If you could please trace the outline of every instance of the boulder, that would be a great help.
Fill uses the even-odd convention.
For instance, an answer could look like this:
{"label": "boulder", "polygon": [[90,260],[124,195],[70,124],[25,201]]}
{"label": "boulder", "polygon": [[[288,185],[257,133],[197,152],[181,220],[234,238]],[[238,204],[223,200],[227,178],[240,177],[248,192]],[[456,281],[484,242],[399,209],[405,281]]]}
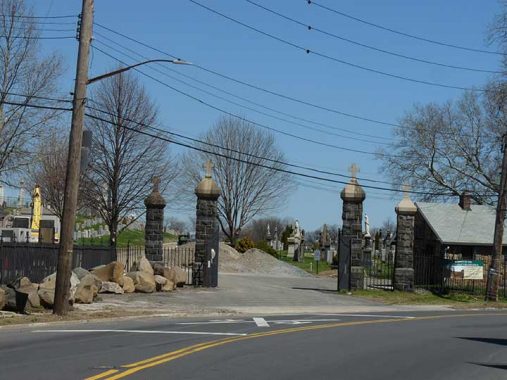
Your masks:
{"label": "boulder", "polygon": [[102,282],[102,285],[100,291],[99,289],[99,293],[108,293],[121,294],[125,293],[121,286],[118,283],[110,281],[112,282]]}
{"label": "boulder", "polygon": [[107,282],[111,281],[115,282],[120,281],[123,276],[124,268],[123,264],[116,261],[114,261],[106,265],[94,268],[91,273],[97,276],[101,281],[105,281]]}
{"label": "boulder", "polygon": [[139,263],[139,271],[142,272],[148,273],[152,275],[154,275],[154,271],[153,268],[148,260],[144,257],[142,257]]}
{"label": "boulder", "polygon": [[176,286],[180,287],[184,286],[187,280],[187,274],[182,268],[178,267],[174,267],[170,268],[165,268],[164,271],[164,277],[176,284]]}
{"label": "boulder", "polygon": [[151,263],[154,271],[154,274],[157,275],[164,276],[164,270],[167,269],[161,263],[157,262],[153,262]]}
{"label": "boulder", "polygon": [[2,288],[0,288],[0,309],[1,311],[4,307],[7,301],[7,298],[5,290]]}
{"label": "boulder", "polygon": [[126,275],[133,280],[136,292],[151,293],[156,290],[156,285],[154,275],[146,272],[140,271],[130,272]]}
{"label": "boulder", "polygon": [[[39,286],[38,295],[40,298],[42,305],[46,307],[52,307],[54,302],[54,297],[56,281],[56,273],[53,273],[42,280]],[[73,271],[70,280],[70,286],[69,301],[71,304],[74,302],[74,298],[77,287],[80,282],[76,274]]]}
{"label": "boulder", "polygon": [[112,281],[120,285],[121,286],[123,286],[123,281],[125,269],[123,264],[119,262],[112,262],[114,263],[111,280]]}
{"label": "boulder", "polygon": [[164,277],[159,275],[155,275],[154,277],[156,285],[156,289],[157,291],[161,291],[162,287],[166,284],[168,280]]}
{"label": "boulder", "polygon": [[135,291],[135,287],[133,279],[127,276],[124,276],[123,279],[123,287],[122,287],[125,293],[132,293]]}
{"label": "boulder", "polygon": [[94,275],[90,273],[82,278],[76,290],[75,295],[75,302],[78,303],[88,303],[86,304],[92,303],[94,299],[97,295],[100,288],[101,288],[102,282],[99,278]]}
{"label": "boulder", "polygon": [[52,308],[52,307],[54,303],[54,296],[55,290],[56,289],[52,288],[39,287],[38,294],[40,298],[41,305],[42,305],[47,308]]}
{"label": "boulder", "polygon": [[90,274],[91,273],[87,270],[81,267],[76,267],[78,268],[74,268],[73,271],[75,273],[79,280],[81,280],[86,276]]}
{"label": "boulder", "polygon": [[23,293],[28,294],[28,306],[32,308],[41,308],[40,298],[38,295],[38,291],[39,285],[31,283],[31,282],[26,276],[16,281],[16,291]]}
{"label": "boulder", "polygon": [[165,292],[169,292],[174,290],[176,286],[175,285],[172,281],[168,280],[167,281],[160,289],[160,291]]}

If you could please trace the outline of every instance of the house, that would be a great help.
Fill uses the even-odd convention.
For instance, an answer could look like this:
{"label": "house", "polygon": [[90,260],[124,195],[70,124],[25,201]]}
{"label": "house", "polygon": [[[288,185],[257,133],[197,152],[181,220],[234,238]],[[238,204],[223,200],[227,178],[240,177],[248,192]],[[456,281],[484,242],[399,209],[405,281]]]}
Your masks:
{"label": "house", "polygon": [[[495,208],[485,205],[478,205],[472,204],[470,194],[462,193],[458,204],[416,202],[417,212],[415,217],[414,234],[414,257],[429,256],[459,260],[471,260],[492,254],[494,229],[496,214]],[[507,241],[507,227],[503,237],[504,247],[504,254]]]}

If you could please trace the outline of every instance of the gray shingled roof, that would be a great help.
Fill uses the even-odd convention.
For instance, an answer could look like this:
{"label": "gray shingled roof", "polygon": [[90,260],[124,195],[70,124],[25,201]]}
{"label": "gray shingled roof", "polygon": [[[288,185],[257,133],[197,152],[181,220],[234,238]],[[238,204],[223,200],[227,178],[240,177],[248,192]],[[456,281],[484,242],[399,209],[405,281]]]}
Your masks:
{"label": "gray shingled roof", "polygon": [[[421,214],[438,238],[443,244],[492,245],[493,241],[495,218],[495,208],[483,205],[472,205],[471,210],[466,211],[456,204],[434,203],[416,202],[416,205]],[[507,227],[504,232],[503,243],[507,246]]]}

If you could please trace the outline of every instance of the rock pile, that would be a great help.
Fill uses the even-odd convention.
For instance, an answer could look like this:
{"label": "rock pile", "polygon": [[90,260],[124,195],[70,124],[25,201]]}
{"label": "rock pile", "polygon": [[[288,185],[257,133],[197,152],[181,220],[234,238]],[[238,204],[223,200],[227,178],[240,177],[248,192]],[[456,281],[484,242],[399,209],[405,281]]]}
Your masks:
{"label": "rock pile", "polygon": [[[150,263],[144,256],[138,264],[135,271],[125,273],[124,265],[116,261],[88,270],[78,267],[73,270],[70,282],[70,303],[79,303],[88,304],[96,300],[100,293],[122,294],[135,292],[150,293],[157,291],[164,292],[169,292],[184,285],[186,281],[186,274],[183,269],[176,267],[171,268],[165,267],[159,263]],[[16,293],[23,293],[28,295],[27,308],[33,310],[41,307],[52,308],[55,296],[56,272],[45,278],[39,283],[33,283],[26,277],[20,278],[10,287],[0,285],[0,310],[4,309],[16,310]]]}

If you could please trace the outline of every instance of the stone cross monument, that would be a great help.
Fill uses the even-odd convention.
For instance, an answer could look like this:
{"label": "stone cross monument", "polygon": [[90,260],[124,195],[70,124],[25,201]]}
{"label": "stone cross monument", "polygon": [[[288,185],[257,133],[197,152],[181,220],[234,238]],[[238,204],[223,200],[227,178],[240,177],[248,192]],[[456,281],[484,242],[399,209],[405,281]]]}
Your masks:
{"label": "stone cross monument", "polygon": [[216,287],[218,283],[219,236],[217,202],[221,192],[214,180],[212,178],[212,171],[213,167],[212,163],[209,159],[204,166],[205,170],[205,178],[196,186],[195,193],[197,197],[195,236],[196,241],[195,246],[195,262],[193,270],[193,283],[195,286]]}
{"label": "stone cross monument", "polygon": [[357,175],[359,168],[356,164],[352,164],[350,168],[351,178],[349,182],[342,191],[340,195],[343,202],[342,215],[342,230],[340,246],[339,269],[339,289],[343,290],[364,288],[364,274],[362,244],[362,226],[363,202],[366,196],[364,191],[357,181]]}
{"label": "stone cross monument", "polygon": [[162,261],[163,257],[163,234],[164,210],[166,203],[159,190],[160,178],[156,176],[152,178],[153,187],[152,191],[148,197],[144,201],[146,208],[145,242],[145,255],[148,260],[153,261]]}
{"label": "stone cross monument", "polygon": [[410,198],[409,193],[410,189],[408,185],[404,185],[403,188],[404,195],[402,200],[395,209],[397,216],[397,230],[394,279],[394,290],[412,291],[414,288],[414,235],[415,217],[417,208]]}

